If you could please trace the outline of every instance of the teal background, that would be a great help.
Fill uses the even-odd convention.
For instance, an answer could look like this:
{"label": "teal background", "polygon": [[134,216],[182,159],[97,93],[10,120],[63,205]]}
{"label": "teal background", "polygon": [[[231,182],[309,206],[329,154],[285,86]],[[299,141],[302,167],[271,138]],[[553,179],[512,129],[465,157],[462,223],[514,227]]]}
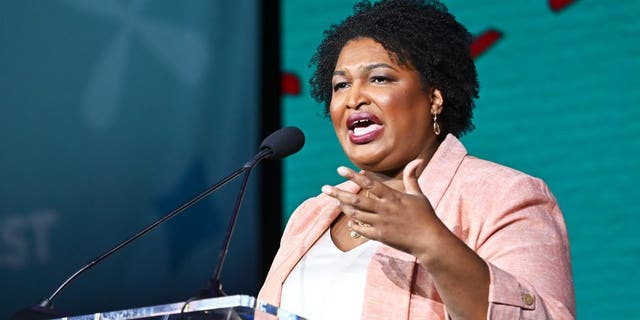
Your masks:
{"label": "teal background", "polygon": [[[0,1],[0,282],[1,286],[0,319],[5,319],[20,307],[31,305],[49,296],[62,281],[80,267],[242,165],[257,151],[259,133],[259,14],[256,0],[218,1],[138,1],[66,0],[54,1]],[[239,185],[238,180],[78,278],[55,301],[56,310],[75,314],[170,302],[183,301],[204,286],[214,267]],[[254,171],[222,276],[227,293],[256,294],[260,280],[257,207],[258,172]]]}
{"label": "teal background", "polygon": [[[504,37],[476,60],[481,89],[474,116],[475,130],[462,139],[471,154],[515,168],[545,180],[556,196],[564,213],[570,238],[578,315],[579,319],[640,318],[637,299],[639,290],[640,238],[637,233],[640,208],[637,182],[640,177],[640,109],[640,80],[639,1],[611,1],[579,0],[558,12],[551,11],[549,1],[478,0],[472,1],[444,1],[451,11],[475,36],[491,28],[502,31]],[[323,107],[309,97],[308,80],[312,72],[307,65],[325,29],[350,14],[353,1],[335,0],[283,0],[282,15],[283,37],[283,69],[301,78],[302,90],[300,95],[284,97],[283,124],[301,126],[307,137],[307,144],[301,153],[284,162],[284,221],[301,201],[319,193],[321,185],[341,182],[334,168],[348,162],[336,140],[329,119],[322,117]]]}

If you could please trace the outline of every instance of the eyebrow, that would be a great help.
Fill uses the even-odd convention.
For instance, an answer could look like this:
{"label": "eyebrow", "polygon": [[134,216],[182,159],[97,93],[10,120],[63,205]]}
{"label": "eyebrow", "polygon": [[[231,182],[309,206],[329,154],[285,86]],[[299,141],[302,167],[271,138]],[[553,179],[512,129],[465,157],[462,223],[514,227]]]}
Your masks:
{"label": "eyebrow", "polygon": [[385,63],[376,63],[378,64],[374,64],[366,66],[362,68],[365,71],[370,71],[377,68],[388,68],[393,70],[397,70],[396,69],[389,65]]}
{"label": "eyebrow", "polygon": [[[368,72],[374,69],[381,68],[388,68],[393,70],[397,70],[390,65],[385,63],[375,63],[377,64],[373,64],[362,67],[361,68],[363,71]],[[333,75],[345,76],[346,75],[345,71],[337,70],[333,72]]]}

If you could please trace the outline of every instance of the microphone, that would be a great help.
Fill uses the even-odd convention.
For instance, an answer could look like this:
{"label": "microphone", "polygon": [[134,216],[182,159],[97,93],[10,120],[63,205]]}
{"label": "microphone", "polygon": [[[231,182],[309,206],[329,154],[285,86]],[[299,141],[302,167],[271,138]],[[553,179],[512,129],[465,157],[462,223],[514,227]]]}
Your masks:
{"label": "microphone", "polygon": [[297,152],[302,148],[305,142],[305,138],[303,132],[296,127],[285,127],[276,131],[263,140],[259,149],[262,150],[266,149],[273,151],[267,159],[275,160],[279,160]]}
{"label": "microphone", "polygon": [[251,169],[264,159],[271,159],[275,160],[284,158],[298,151],[303,147],[305,140],[304,135],[301,130],[295,127],[284,127],[274,132],[264,139],[260,146],[259,151],[254,158],[238,169],[176,209],[146,227],[98,257],[88,263],[66,279],[52,294],[37,305],[21,309],[12,316],[11,320],[51,319],[63,316],[53,311],[53,301],[61,292],[66,287],[81,274],[92,268],[108,257],[172,218],[217,190],[240,175],[245,173],[240,193],[236,201],[236,205],[223,245],[223,250],[220,254],[218,265],[214,278],[221,292],[221,285],[219,285],[220,272],[228,249],[231,235],[233,231],[248,179]]}
{"label": "microphone", "polygon": [[229,247],[232,234],[234,230],[250,173],[251,169],[260,161],[263,159],[261,155],[264,154],[264,158],[273,160],[281,159],[299,151],[303,146],[305,142],[305,137],[301,130],[295,127],[284,127],[265,138],[260,146],[260,151],[256,157],[245,165],[246,170],[230,221],[228,227],[226,235],[221,249],[215,271],[209,279],[205,288],[200,290],[195,296],[189,299],[227,296],[223,291],[220,279],[222,270]]}

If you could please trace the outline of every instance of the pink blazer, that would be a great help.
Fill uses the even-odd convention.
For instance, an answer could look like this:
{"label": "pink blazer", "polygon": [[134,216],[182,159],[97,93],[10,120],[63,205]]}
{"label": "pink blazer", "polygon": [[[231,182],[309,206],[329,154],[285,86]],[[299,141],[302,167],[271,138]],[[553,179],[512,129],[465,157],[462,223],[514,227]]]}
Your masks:
{"label": "pink blazer", "polygon": [[[488,319],[575,319],[575,300],[566,227],[560,210],[555,199],[543,181],[506,167],[469,156],[459,140],[450,134],[444,140],[419,178],[419,184],[440,218],[449,229],[486,261],[490,271],[490,282]],[[362,319],[447,319],[446,310],[430,278],[428,271],[416,262],[416,257],[381,244],[368,268]],[[327,229],[340,212],[337,200],[321,194],[302,203],[292,215],[283,234],[280,246],[258,298],[275,305],[279,305],[282,285],[290,272],[309,249]],[[337,187],[357,192],[359,187],[348,181]]]}

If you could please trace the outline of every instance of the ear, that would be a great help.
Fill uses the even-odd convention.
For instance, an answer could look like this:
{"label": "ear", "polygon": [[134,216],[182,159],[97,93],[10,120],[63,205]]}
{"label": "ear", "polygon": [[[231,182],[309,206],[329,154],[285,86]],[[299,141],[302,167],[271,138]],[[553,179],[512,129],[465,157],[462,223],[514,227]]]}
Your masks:
{"label": "ear", "polygon": [[438,115],[442,112],[443,105],[444,101],[442,94],[440,90],[436,88],[433,88],[431,92],[431,114]]}

